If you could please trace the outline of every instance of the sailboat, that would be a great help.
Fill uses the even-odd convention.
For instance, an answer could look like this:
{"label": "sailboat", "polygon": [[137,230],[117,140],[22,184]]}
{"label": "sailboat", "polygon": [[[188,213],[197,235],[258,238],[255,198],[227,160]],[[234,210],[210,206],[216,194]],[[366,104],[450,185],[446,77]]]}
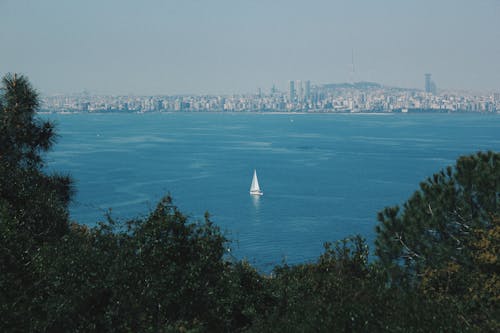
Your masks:
{"label": "sailboat", "polygon": [[253,195],[263,195],[263,193],[260,189],[256,172],[256,170],[254,170],[254,172],[250,189],[250,194]]}

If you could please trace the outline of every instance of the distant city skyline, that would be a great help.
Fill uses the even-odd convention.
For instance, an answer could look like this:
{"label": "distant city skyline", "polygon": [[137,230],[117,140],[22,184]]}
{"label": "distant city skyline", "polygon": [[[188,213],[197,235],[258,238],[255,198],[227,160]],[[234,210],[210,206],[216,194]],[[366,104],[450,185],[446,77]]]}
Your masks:
{"label": "distant city skyline", "polygon": [[384,85],[425,90],[424,74],[430,73],[439,90],[500,91],[500,0],[471,1],[467,0],[416,1],[380,0],[333,1],[321,0],[301,1],[287,0],[218,0],[206,1],[196,0],[146,1],[118,0],[74,2],[59,0],[0,0],[0,76],[10,71],[26,74],[37,89],[43,94],[90,92],[106,94],[168,95],[183,94],[233,94],[266,91],[274,87],[287,92],[291,81],[301,81],[304,95],[307,81],[317,84],[363,81],[376,82]]}
{"label": "distant city skyline", "polygon": [[257,93],[249,94],[217,95],[176,95],[172,96],[162,95],[151,96],[121,95],[123,96],[80,94],[43,96],[41,106],[41,112],[120,112],[221,112],[258,112],[347,113],[354,112],[373,113],[444,112],[448,113],[467,112],[498,113],[500,109],[500,93],[476,95],[467,95],[451,92],[436,94],[436,87],[429,74],[425,74],[425,90],[405,89],[385,87],[374,83],[334,84],[311,86],[309,81],[288,81],[288,92],[273,90],[264,94],[261,89]]}

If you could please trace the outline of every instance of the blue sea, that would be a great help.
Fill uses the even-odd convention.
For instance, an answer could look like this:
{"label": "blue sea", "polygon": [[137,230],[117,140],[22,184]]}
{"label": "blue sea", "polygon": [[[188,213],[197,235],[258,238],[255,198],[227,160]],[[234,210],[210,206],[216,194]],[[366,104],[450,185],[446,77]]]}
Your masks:
{"label": "blue sea", "polygon": [[[103,220],[105,212],[111,209],[112,215],[120,221],[148,215],[161,197],[170,192],[177,206],[194,220],[201,219],[206,211],[230,240],[231,255],[239,259],[245,258],[262,270],[269,271],[274,265],[286,262],[290,264],[313,261],[321,254],[324,242],[337,240],[359,233],[373,245],[377,212],[385,207],[403,203],[427,177],[456,161],[458,156],[484,150],[500,151],[500,115],[470,114],[300,114],[245,113],[152,113],[148,114],[52,114],[43,116],[56,121],[59,138],[54,150],[47,155],[48,169],[70,173],[76,181],[77,194],[71,208],[71,219],[90,225]],[[254,168],[258,174],[263,196],[255,197],[248,195]]]}

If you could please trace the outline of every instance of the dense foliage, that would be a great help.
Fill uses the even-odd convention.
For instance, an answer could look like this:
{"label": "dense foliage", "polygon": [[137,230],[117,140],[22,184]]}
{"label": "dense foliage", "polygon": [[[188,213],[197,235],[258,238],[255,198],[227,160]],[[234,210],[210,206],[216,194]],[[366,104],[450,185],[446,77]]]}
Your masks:
{"label": "dense foliage", "polygon": [[420,189],[401,207],[386,208],[379,213],[375,257],[369,261],[369,250],[364,240],[357,235],[334,243],[325,243],[325,251],[315,262],[292,266],[278,265],[270,275],[260,273],[248,263],[231,258],[227,253],[227,240],[206,214],[205,221],[192,222],[173,205],[170,197],[165,197],[147,217],[118,225],[111,217],[91,228],[68,221],[68,207],[72,194],[70,177],[43,173],[43,155],[54,143],[54,125],[36,118],[37,94],[24,76],[8,75],[2,79],[0,101],[0,332],[310,332],[354,331],[363,332],[499,331],[500,286],[498,257],[500,252],[500,154],[489,152],[459,158],[456,165],[438,173],[422,183]]}

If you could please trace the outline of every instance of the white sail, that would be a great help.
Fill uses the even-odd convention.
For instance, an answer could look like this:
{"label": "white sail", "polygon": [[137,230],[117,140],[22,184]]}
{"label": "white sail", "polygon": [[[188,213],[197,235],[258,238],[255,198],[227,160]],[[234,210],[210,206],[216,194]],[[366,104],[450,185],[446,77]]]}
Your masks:
{"label": "white sail", "polygon": [[257,173],[256,175],[256,170],[254,170],[253,178],[252,181],[250,191],[260,191],[260,187],[258,182]]}
{"label": "white sail", "polygon": [[250,189],[250,194],[255,195],[263,195],[263,193],[260,189],[256,172],[256,170],[254,170],[254,172]]}

